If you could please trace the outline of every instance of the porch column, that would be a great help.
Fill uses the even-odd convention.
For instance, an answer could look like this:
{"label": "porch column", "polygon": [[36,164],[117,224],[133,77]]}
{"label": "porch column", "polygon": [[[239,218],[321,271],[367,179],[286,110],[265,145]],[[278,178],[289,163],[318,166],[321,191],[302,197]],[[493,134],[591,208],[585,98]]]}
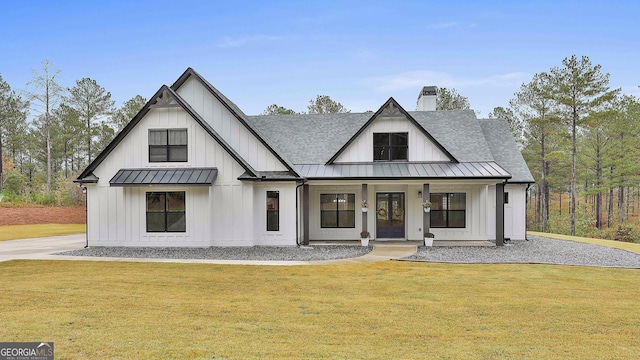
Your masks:
{"label": "porch column", "polygon": [[303,201],[302,207],[303,207],[302,211],[303,223],[303,245],[309,245],[309,210],[310,206],[309,199],[310,199],[309,192],[309,185],[304,183],[303,188],[302,202]]}
{"label": "porch column", "polygon": [[496,232],[496,246],[504,246],[504,184],[500,183],[496,185]]}
{"label": "porch column", "polygon": [[[428,213],[423,211],[423,234],[430,232],[430,213]],[[423,203],[427,201],[430,201],[430,193],[429,184],[423,184],[422,195],[422,199]]]}
{"label": "porch column", "polygon": [[[368,204],[368,185],[366,184],[362,184],[362,203],[367,202]],[[360,231],[368,231],[367,229],[368,213],[362,212],[362,230]]]}

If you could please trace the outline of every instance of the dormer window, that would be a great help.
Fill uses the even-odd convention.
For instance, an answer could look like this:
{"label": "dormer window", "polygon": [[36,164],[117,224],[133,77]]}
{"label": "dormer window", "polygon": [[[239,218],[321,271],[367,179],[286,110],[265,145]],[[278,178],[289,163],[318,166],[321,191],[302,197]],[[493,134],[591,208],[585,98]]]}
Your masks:
{"label": "dormer window", "polygon": [[373,161],[408,161],[408,133],[373,133]]}
{"label": "dormer window", "polygon": [[187,147],[187,129],[149,129],[149,162],[188,162]]}

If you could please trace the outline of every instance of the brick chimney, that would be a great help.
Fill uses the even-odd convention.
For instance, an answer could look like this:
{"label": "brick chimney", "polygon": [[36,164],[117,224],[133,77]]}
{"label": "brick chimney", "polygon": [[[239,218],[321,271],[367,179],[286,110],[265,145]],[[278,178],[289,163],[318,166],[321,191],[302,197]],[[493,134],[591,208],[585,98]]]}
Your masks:
{"label": "brick chimney", "polygon": [[436,94],[437,86],[424,86],[420,92],[417,102],[417,111],[436,111]]}

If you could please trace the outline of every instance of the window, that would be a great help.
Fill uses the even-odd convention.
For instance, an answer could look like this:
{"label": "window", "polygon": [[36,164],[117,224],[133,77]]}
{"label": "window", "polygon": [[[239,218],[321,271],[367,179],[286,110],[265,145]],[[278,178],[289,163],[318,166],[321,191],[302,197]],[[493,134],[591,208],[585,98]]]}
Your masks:
{"label": "window", "polygon": [[146,194],[146,222],[147,232],[186,232],[185,192],[150,192]]}
{"label": "window", "polygon": [[464,228],[466,225],[466,193],[430,193],[431,209],[430,214],[431,224],[430,226],[434,228]]}
{"label": "window", "polygon": [[373,139],[374,155],[373,157],[374,161],[404,161],[408,160],[408,133],[373,133]]}
{"label": "window", "polygon": [[267,191],[267,197],[266,201],[267,211],[267,231],[279,231],[279,191]]}
{"label": "window", "polygon": [[187,162],[187,129],[151,129],[149,132],[149,162]]}
{"label": "window", "polygon": [[321,228],[355,228],[355,194],[320,194],[321,210]]}
{"label": "window", "polygon": [[504,204],[509,204],[509,194],[510,193],[506,192],[504,194]]}

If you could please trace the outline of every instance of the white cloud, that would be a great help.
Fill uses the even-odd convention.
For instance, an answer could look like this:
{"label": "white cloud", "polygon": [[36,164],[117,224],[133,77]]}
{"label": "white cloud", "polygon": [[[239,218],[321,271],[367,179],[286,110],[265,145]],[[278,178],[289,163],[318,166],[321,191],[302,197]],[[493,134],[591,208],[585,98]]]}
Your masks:
{"label": "white cloud", "polygon": [[446,73],[425,70],[421,71],[408,72],[382,77],[370,78],[366,81],[371,84],[375,90],[382,92],[390,92],[408,89],[415,89],[427,85],[435,85],[441,87],[454,88],[458,89],[478,87],[518,87],[523,83],[529,80],[532,75],[522,72],[518,72],[494,75],[483,77],[466,78],[462,77],[456,78]]}
{"label": "white cloud", "polygon": [[428,25],[428,28],[433,29],[444,29],[448,28],[457,27],[459,23],[455,22],[449,22],[447,23],[442,23],[432,24]]}
{"label": "white cloud", "polygon": [[248,44],[246,43],[258,42],[275,41],[283,39],[277,36],[259,35],[252,35],[250,36],[245,36],[233,37],[225,36],[220,39],[217,44],[218,47],[226,48],[229,47],[238,47]]}

